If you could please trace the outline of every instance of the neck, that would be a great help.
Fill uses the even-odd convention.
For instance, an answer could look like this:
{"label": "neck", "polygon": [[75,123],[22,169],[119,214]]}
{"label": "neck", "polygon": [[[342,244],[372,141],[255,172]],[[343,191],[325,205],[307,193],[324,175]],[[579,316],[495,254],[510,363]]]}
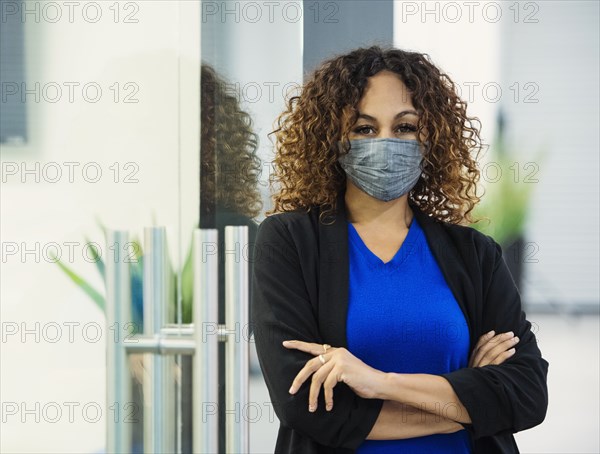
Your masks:
{"label": "neck", "polygon": [[396,199],[386,202],[372,197],[359,189],[348,181],[344,198],[346,207],[347,218],[351,223],[365,226],[372,225],[376,225],[383,228],[402,229],[407,228],[411,223],[413,216],[412,211],[408,203],[408,193]]}

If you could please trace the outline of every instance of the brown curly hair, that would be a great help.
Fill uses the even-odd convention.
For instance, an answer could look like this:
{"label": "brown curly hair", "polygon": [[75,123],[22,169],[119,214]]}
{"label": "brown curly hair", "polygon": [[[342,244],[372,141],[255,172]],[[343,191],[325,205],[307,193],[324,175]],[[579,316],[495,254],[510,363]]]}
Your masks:
{"label": "brown curly hair", "polygon": [[260,192],[258,188],[262,162],[257,154],[258,144],[258,135],[252,131],[252,120],[249,114],[241,109],[237,96],[228,89],[226,81],[209,64],[201,63],[201,155],[200,166],[201,189],[200,196],[204,214],[215,214],[218,209],[223,209],[253,218],[261,212],[263,206]]}
{"label": "brown curly hair", "polygon": [[[440,220],[453,223],[473,222],[470,212],[481,199],[475,194],[480,174],[477,164],[477,157],[482,148],[479,130],[480,119],[466,115],[467,104],[458,96],[455,83],[432,63],[428,54],[406,51],[395,48],[374,45],[331,58],[315,69],[297,95],[286,97],[286,110],[277,117],[275,130],[269,133],[276,136],[273,172],[269,177],[274,206],[266,215],[282,211],[309,210],[315,205],[322,206],[320,220],[336,210],[336,198],[346,185],[346,175],[337,160],[340,153],[336,144],[340,140],[347,144],[348,134],[358,117],[357,106],[367,85],[367,79],[383,70],[389,70],[399,75],[411,95],[411,100],[419,115],[417,134],[421,143],[428,142],[422,165],[423,172],[408,196],[422,211]],[[276,182],[282,184],[277,192],[273,191]]]}

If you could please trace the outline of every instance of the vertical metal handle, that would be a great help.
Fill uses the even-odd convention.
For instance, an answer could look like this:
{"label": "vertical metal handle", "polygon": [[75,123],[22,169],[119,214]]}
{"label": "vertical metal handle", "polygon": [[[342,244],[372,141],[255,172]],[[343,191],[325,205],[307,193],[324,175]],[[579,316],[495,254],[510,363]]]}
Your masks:
{"label": "vertical metal handle", "polygon": [[218,229],[194,229],[193,240],[193,267],[194,281],[193,304],[194,336],[196,345],[193,369],[194,384],[193,389],[193,445],[195,453],[218,453],[219,428],[218,411],[219,398],[218,387],[218,373],[219,369],[218,356],[219,329],[218,322],[218,273],[219,269],[218,256]]}
{"label": "vertical metal handle", "polygon": [[107,340],[107,408],[116,409],[117,418],[107,417],[107,453],[126,453],[131,451],[131,443],[132,439],[131,424],[125,423],[119,417],[128,411],[131,400],[131,380],[124,340],[125,334],[130,332],[131,314],[131,289],[128,248],[128,234],[124,231],[117,231],[109,229],[107,233],[106,284],[106,317],[108,330],[114,330],[116,339]]}
{"label": "vertical metal handle", "polygon": [[249,296],[248,273],[248,226],[225,226],[225,296],[226,324],[229,334],[226,347],[226,430],[227,452],[236,453],[249,452],[249,424],[246,415],[249,393],[249,345],[245,337],[248,333],[248,308]]}
{"label": "vertical metal handle", "polygon": [[[173,362],[171,357],[149,353],[145,355],[144,361],[148,368],[150,380],[144,383],[144,394],[150,398],[145,398],[144,425],[144,453],[172,452],[174,448],[175,414],[169,406],[174,400]],[[143,282],[144,334],[155,338],[160,337],[161,330],[168,320],[170,286],[171,280],[167,251],[165,227],[145,227],[144,232],[144,278]]]}

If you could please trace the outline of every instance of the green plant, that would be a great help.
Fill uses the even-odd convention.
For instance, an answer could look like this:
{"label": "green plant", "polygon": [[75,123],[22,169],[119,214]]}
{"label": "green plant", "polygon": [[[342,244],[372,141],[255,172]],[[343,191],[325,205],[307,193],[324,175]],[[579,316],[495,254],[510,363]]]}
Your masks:
{"label": "green plant", "polygon": [[[132,315],[132,321],[134,325],[134,334],[143,332],[143,290],[144,258],[142,245],[135,235],[131,241],[134,250],[135,258],[130,264]],[[192,255],[192,247],[190,246],[181,274],[182,319],[182,323],[191,323],[192,319],[193,284]],[[76,285],[82,289],[103,312],[105,311],[105,297],[81,276],[54,255],[53,260],[59,267]],[[97,247],[86,237],[86,243],[89,247],[96,267],[102,278],[105,286],[104,293],[106,288],[105,264]],[[175,313],[177,299],[176,272],[169,266],[171,277],[170,287],[172,294],[169,299],[172,306],[170,313]],[[101,222],[97,220],[99,226],[103,232],[106,244],[107,230]]]}
{"label": "green plant", "polygon": [[491,154],[490,161],[482,170],[482,177],[487,183],[481,202],[474,209],[472,213],[475,218],[485,218],[481,221],[471,224],[471,227],[491,236],[501,245],[507,246],[518,238],[523,235],[530,213],[530,203],[534,189],[539,181],[539,170],[546,155],[545,150],[539,150],[533,159],[518,160],[508,151],[508,147],[504,140],[496,139],[490,148]]}

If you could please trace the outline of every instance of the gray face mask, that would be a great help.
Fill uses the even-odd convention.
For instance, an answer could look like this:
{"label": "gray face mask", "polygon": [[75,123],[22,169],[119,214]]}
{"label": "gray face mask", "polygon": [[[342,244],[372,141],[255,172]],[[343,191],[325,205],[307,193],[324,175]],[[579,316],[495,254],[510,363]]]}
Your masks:
{"label": "gray face mask", "polygon": [[[421,144],[416,140],[406,140],[394,138],[370,138],[366,139],[350,140],[350,149],[348,153],[340,156],[338,161],[352,182],[362,190],[373,197],[383,201],[388,201],[398,198],[411,190],[417,182],[422,172],[420,167],[422,160]],[[343,152],[342,143],[338,140],[338,148]]]}

